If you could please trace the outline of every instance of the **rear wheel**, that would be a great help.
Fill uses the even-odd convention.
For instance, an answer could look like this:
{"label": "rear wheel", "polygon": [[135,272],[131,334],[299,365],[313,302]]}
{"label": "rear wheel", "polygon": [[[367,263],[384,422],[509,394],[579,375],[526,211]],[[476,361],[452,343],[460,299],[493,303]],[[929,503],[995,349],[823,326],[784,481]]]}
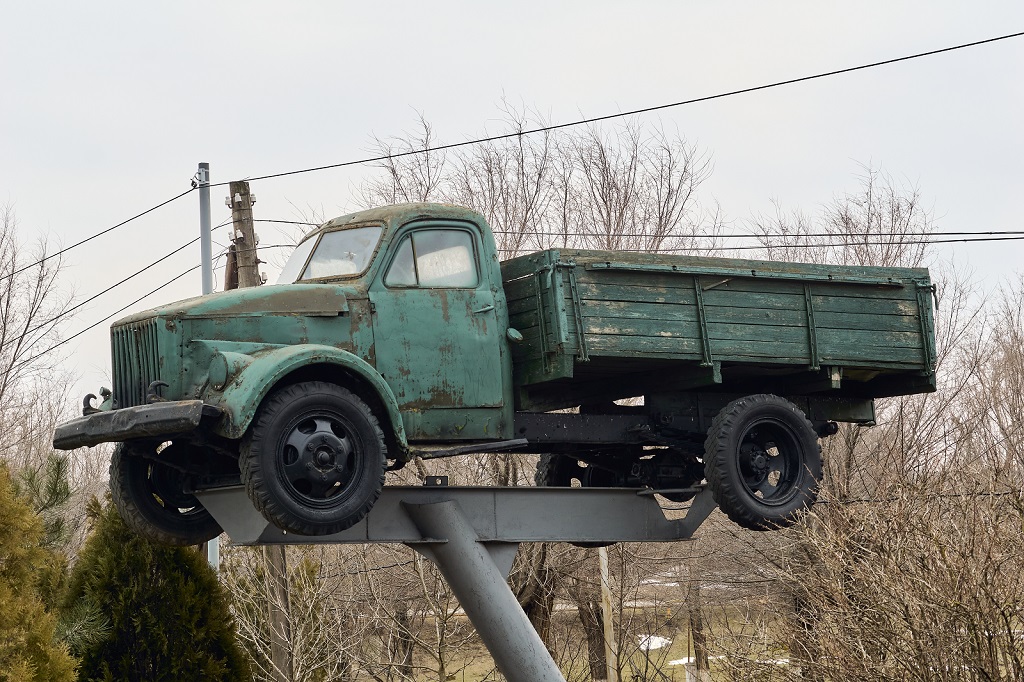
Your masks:
{"label": "rear wheel", "polygon": [[185,492],[188,481],[185,473],[173,467],[176,462],[186,463],[198,454],[190,445],[171,444],[158,453],[155,444],[144,444],[130,441],[117,444],[112,456],[110,468],[110,485],[114,504],[127,525],[137,533],[162,544],[182,546],[200,544],[217,537],[222,531],[219,525],[193,494]]}
{"label": "rear wheel", "polygon": [[586,470],[580,466],[578,461],[573,458],[563,455],[546,453],[540,456],[534,476],[536,487],[572,487],[574,479],[581,484]]}
{"label": "rear wheel", "polygon": [[242,443],[240,463],[247,493],[258,510],[270,521],[282,529],[305,535],[332,534],[349,528],[364,517],[380,495],[385,475],[386,449],[383,434],[373,413],[361,399],[347,389],[324,382],[303,382],[283,388],[271,395],[261,408],[252,427]]}
{"label": "rear wheel", "polygon": [[736,523],[749,529],[766,530],[793,525],[799,514],[815,502],[822,473],[822,459],[817,435],[811,423],[797,406],[781,397],[768,394],[756,394],[735,400],[724,407],[714,419],[705,442],[705,472],[708,485],[721,509]]}

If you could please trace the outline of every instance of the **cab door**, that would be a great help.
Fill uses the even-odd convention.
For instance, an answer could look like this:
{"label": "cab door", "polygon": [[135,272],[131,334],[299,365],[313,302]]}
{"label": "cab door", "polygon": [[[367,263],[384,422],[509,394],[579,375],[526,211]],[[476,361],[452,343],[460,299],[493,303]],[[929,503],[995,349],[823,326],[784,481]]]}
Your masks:
{"label": "cab door", "polygon": [[505,329],[499,327],[489,272],[480,266],[480,235],[473,226],[456,223],[431,222],[407,226],[397,233],[369,289],[377,370],[394,390],[410,440],[501,439],[507,432],[502,360]]}

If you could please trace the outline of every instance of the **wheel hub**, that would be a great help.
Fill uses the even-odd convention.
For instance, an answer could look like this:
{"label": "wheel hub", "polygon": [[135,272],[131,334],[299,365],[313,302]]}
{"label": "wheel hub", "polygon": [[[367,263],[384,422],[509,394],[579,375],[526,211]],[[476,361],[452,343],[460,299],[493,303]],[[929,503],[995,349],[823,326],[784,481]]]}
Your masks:
{"label": "wheel hub", "polygon": [[758,448],[752,457],[751,461],[754,472],[763,473],[769,469],[769,462],[767,454],[762,449]]}
{"label": "wheel hub", "polygon": [[319,467],[323,468],[333,465],[334,457],[334,451],[327,449],[319,449],[316,453],[316,462]]}
{"label": "wheel hub", "polygon": [[748,478],[752,482],[759,482],[765,478],[771,468],[770,456],[764,448],[754,443],[745,443],[741,446],[741,450],[745,456],[746,464],[743,468]]}
{"label": "wheel hub", "polygon": [[321,500],[333,497],[351,476],[350,470],[354,444],[339,424],[328,418],[316,417],[300,423],[292,431],[286,441],[283,454],[285,476],[296,491],[310,499]]}
{"label": "wheel hub", "polygon": [[351,449],[347,440],[340,438],[333,433],[324,433],[318,430],[312,434],[307,434],[307,441],[302,451],[308,464],[324,473],[337,469],[342,468],[346,465]]}

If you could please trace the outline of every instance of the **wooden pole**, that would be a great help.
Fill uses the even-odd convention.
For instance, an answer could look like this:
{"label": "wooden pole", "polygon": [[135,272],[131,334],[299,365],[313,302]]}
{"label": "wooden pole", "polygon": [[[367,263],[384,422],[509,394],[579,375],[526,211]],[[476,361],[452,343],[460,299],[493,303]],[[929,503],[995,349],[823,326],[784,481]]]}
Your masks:
{"label": "wooden pole", "polygon": [[608,682],[619,682],[617,666],[617,642],[614,631],[612,603],[612,598],[609,580],[608,552],[606,547],[599,547],[598,552],[600,566],[601,588],[601,600],[605,646],[605,653]]}
{"label": "wooden pole", "polygon": [[[286,545],[271,545],[263,547],[269,579],[269,596],[268,613],[270,630],[271,656],[273,668],[272,677],[276,682],[291,682],[294,675],[291,645],[290,600],[286,551]],[[231,207],[233,224],[233,242],[238,288],[258,286],[262,283],[258,270],[257,243],[253,225],[252,206],[255,200],[250,193],[249,184],[244,181],[230,182],[230,194],[226,202]]]}
{"label": "wooden pole", "polygon": [[271,678],[276,682],[292,682],[294,675],[291,645],[290,600],[285,549],[286,545],[268,545],[263,547],[268,572],[269,584],[268,616],[270,633],[272,672]]}
{"label": "wooden pole", "polygon": [[258,270],[257,243],[253,224],[252,207],[255,199],[250,193],[248,181],[235,181],[230,183],[230,194],[227,202],[230,206],[232,211],[233,231],[233,241],[236,251],[238,278],[238,288],[258,286],[262,283]]}

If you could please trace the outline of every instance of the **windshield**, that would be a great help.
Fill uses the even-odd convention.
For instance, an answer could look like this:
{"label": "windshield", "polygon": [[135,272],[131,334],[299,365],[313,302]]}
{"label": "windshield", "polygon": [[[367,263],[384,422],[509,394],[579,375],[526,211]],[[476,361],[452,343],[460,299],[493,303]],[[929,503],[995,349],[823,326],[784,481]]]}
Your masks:
{"label": "windshield", "polygon": [[[277,283],[288,283],[304,280],[360,275],[366,270],[379,242],[383,230],[382,226],[366,226],[323,233],[318,242],[315,238],[311,238],[297,247],[282,272]],[[310,256],[314,243],[316,247]]]}
{"label": "windshield", "polygon": [[304,241],[297,246],[289,258],[281,272],[276,284],[289,284],[296,281],[302,269],[305,265],[310,252],[317,241],[314,237]]}

